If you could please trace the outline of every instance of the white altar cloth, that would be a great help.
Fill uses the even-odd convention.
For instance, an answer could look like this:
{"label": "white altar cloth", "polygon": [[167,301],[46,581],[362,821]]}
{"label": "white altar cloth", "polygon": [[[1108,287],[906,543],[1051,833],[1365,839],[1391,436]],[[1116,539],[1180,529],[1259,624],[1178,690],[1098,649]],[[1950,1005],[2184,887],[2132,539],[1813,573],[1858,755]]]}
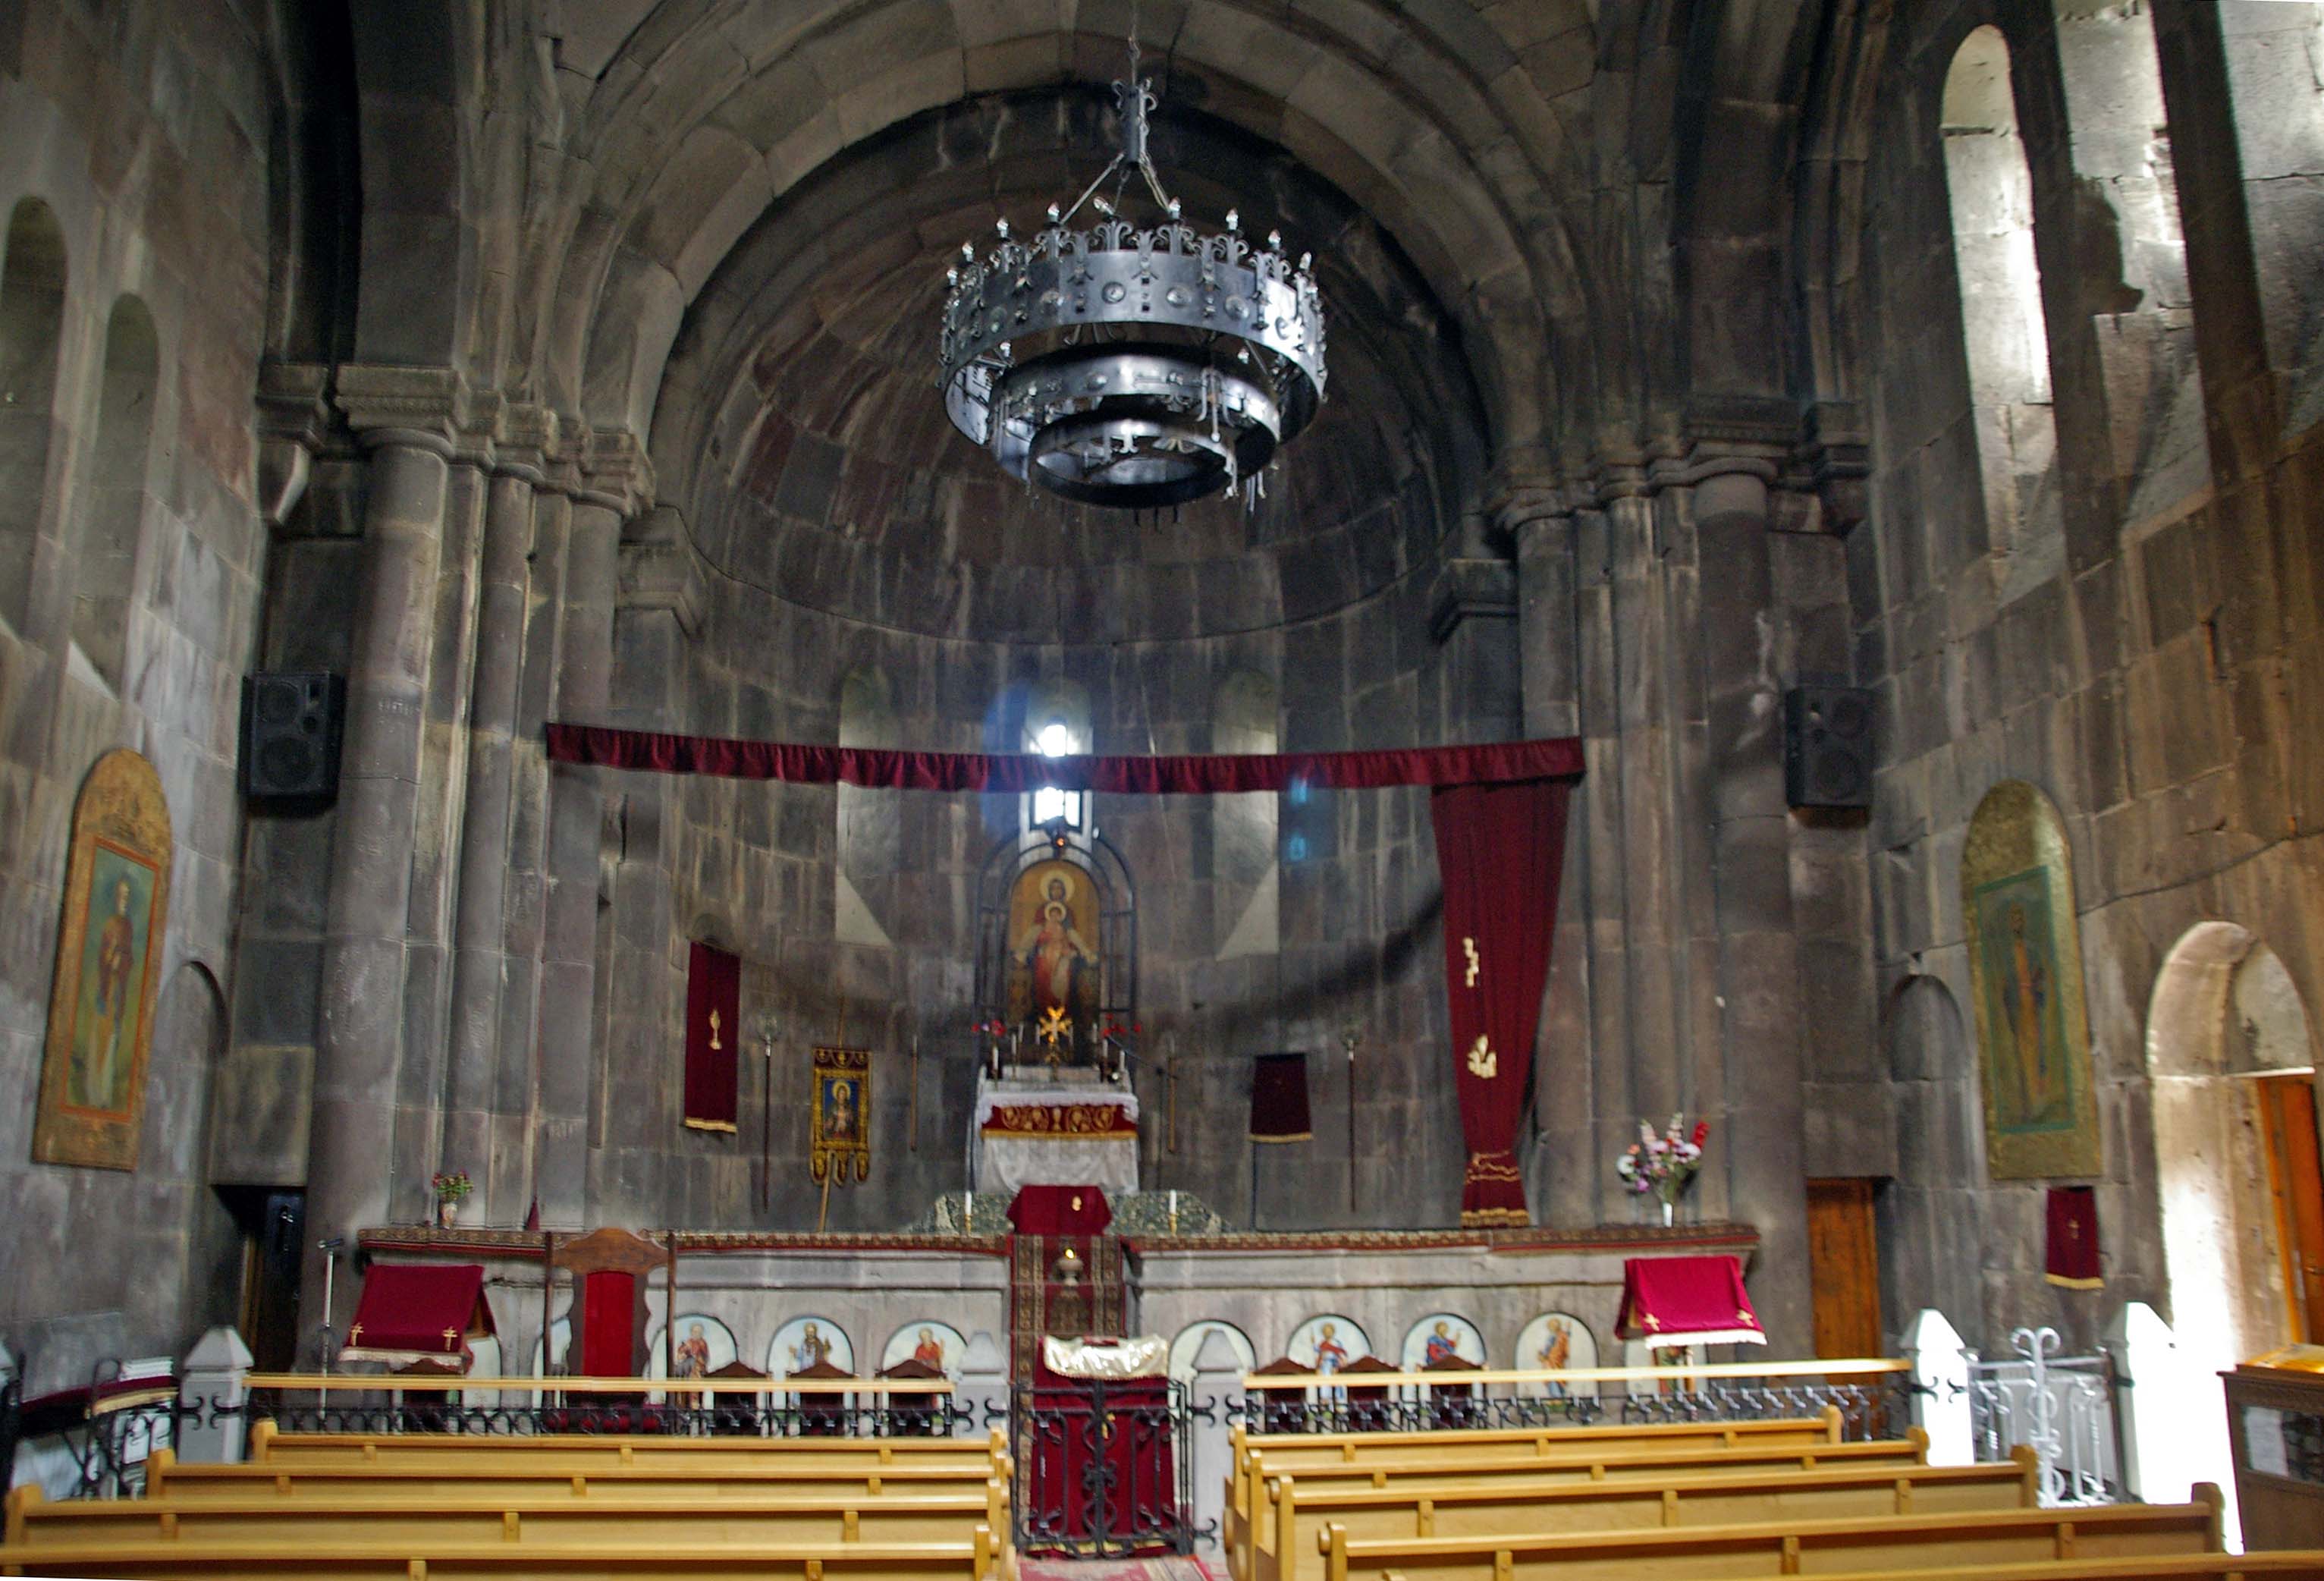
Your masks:
{"label": "white altar cloth", "polygon": [[[1093,1073],[1073,1072],[1059,1077],[979,1077],[969,1147],[973,1190],[1010,1195],[1026,1185],[1093,1185],[1117,1196],[1139,1189],[1138,1100],[1129,1087],[1095,1081]],[[1010,1110],[1021,1120],[1091,1119],[1111,1122],[1108,1133],[1093,1134],[1051,1125],[998,1135],[994,1129],[1009,1125]],[[1091,1111],[1114,1112],[1093,1116]]]}

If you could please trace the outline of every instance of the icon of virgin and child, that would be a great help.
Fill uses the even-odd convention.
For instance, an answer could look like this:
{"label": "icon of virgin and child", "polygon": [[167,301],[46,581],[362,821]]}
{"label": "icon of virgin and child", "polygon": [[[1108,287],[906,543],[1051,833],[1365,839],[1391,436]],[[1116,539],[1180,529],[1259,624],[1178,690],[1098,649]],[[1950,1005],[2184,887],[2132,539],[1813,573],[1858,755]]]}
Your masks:
{"label": "icon of virgin and child", "polygon": [[1009,936],[1010,1020],[1037,1029],[1042,1022],[1061,1020],[1072,1029],[1071,1058],[1086,1057],[1100,998],[1101,958],[1094,944],[1095,891],[1088,874],[1074,864],[1052,860],[1030,868],[1018,879],[1011,894]]}

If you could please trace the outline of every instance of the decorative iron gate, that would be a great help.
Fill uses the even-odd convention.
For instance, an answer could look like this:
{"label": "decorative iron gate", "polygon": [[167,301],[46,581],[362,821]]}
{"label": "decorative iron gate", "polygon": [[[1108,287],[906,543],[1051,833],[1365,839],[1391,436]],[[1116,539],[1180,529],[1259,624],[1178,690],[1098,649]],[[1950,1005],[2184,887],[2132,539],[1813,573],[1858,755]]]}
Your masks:
{"label": "decorative iron gate", "polygon": [[2109,1503],[2123,1500],[2111,1357],[2104,1354],[2070,1357],[2058,1355],[2063,1343],[2056,1329],[2020,1327],[2010,1336],[2016,1359],[1988,1361],[1971,1358],[1969,1386],[1972,1435],[1979,1461],[2001,1460],[2020,1444],[2034,1448],[2039,1461],[2041,1502],[2052,1506]]}
{"label": "decorative iron gate", "polygon": [[1185,1387],[1161,1379],[1075,1381],[1070,1387],[1018,1385],[1012,1403],[1010,1435],[1016,1472],[1012,1520],[1016,1544],[1022,1553],[1093,1558],[1191,1553],[1193,1509]]}

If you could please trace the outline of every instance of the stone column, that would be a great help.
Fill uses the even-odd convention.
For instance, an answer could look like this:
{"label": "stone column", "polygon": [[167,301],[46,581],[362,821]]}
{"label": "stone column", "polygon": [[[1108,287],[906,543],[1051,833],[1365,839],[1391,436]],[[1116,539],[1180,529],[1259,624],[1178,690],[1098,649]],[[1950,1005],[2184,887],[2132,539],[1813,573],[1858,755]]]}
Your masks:
{"label": "stone column", "polygon": [[435,596],[451,446],[441,430],[382,426],[364,432],[371,461],[362,569],[349,659],[348,699],[325,930],[308,1174],[307,1339],[327,1320],[343,1343],[355,1281],[340,1286],[336,1312],[323,1309],[321,1258],[314,1244],[386,1221],[391,1200],[397,1077],[403,1047],[406,943]]}
{"label": "stone column", "polygon": [[1693,513],[1701,581],[1717,593],[1700,601],[1699,625],[1706,708],[1716,951],[1716,1039],[1697,1040],[1699,1087],[1721,1087],[1727,1121],[1723,1156],[1732,1216],[1757,1225],[1762,1238],[1750,1284],[1759,1315],[1777,1346],[1805,1347],[1811,1319],[1803,1179],[1802,1053],[1797,948],[1792,905],[1790,816],[1784,791],[1781,697],[1774,644],[1777,618],[1768,546],[1768,488],[1754,462],[1704,478],[1693,487]]}
{"label": "stone column", "polygon": [[496,1198],[530,1201],[537,1196],[535,1108],[538,1096],[540,987],[547,906],[550,790],[543,727],[558,708],[558,656],[564,615],[566,554],[575,478],[568,465],[549,469],[534,502],[533,548],[527,592],[522,661],[511,750],[509,868],[503,885],[503,979],[493,1099],[493,1164]]}
{"label": "stone column", "polygon": [[[549,883],[540,985],[540,1068],[534,1171],[545,1224],[582,1225],[586,1200],[587,1117],[594,1024],[594,981],[603,809],[595,771],[552,765],[548,842]],[[565,612],[559,653],[558,717],[577,722],[600,721],[610,709],[620,524],[628,502],[622,497],[591,491],[575,496],[567,551]]]}
{"label": "stone column", "polygon": [[[1591,1179],[1597,1156],[1591,1115],[1596,1069],[1590,1032],[1589,850],[1582,798],[1578,793],[1569,806],[1567,842],[1551,967],[1536,1055],[1534,1126],[1541,1142],[1530,1161],[1530,1197],[1541,1223],[1582,1225],[1598,1220]],[[1516,546],[1519,657],[1525,736],[1537,738],[1582,735],[1575,518],[1546,486],[1511,491],[1497,513],[1502,528]]]}
{"label": "stone column", "polygon": [[527,611],[527,585],[538,470],[529,465],[503,463],[490,480],[479,578],[477,631],[466,771],[465,825],[461,837],[444,1110],[444,1157],[474,1161],[482,1173],[478,1216],[492,1223],[521,1217],[525,1201],[509,1197],[507,1172],[493,1164],[491,1116],[495,1105],[506,918],[504,896],[510,875],[512,755]]}

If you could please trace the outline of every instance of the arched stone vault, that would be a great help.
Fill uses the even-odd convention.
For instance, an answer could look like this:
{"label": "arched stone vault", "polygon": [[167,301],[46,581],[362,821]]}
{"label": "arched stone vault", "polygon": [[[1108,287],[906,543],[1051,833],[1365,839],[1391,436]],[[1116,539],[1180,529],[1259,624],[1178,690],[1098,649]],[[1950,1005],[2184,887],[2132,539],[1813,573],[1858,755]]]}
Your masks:
{"label": "arched stone vault", "polygon": [[[559,338],[544,359],[553,400],[585,402],[593,422],[625,421],[645,400],[659,361],[648,334],[664,337],[726,250],[768,203],[841,150],[890,125],[976,93],[1107,80],[1120,72],[1119,28],[1046,12],[899,2],[875,7],[763,16],[737,8],[661,7],[604,67],[575,142],[595,175],[560,283]],[[1566,136],[1510,44],[1464,6],[1350,9],[1338,30],[1228,5],[1198,3],[1175,16],[1143,17],[1148,60],[1167,76],[1167,91],[1287,149],[1379,218],[1475,343],[1493,345],[1500,365],[1484,376],[1499,448],[1539,445],[1562,394],[1550,370],[1553,344],[1581,330],[1584,299],[1544,174],[1563,162]],[[643,319],[634,351],[599,329]]]}

